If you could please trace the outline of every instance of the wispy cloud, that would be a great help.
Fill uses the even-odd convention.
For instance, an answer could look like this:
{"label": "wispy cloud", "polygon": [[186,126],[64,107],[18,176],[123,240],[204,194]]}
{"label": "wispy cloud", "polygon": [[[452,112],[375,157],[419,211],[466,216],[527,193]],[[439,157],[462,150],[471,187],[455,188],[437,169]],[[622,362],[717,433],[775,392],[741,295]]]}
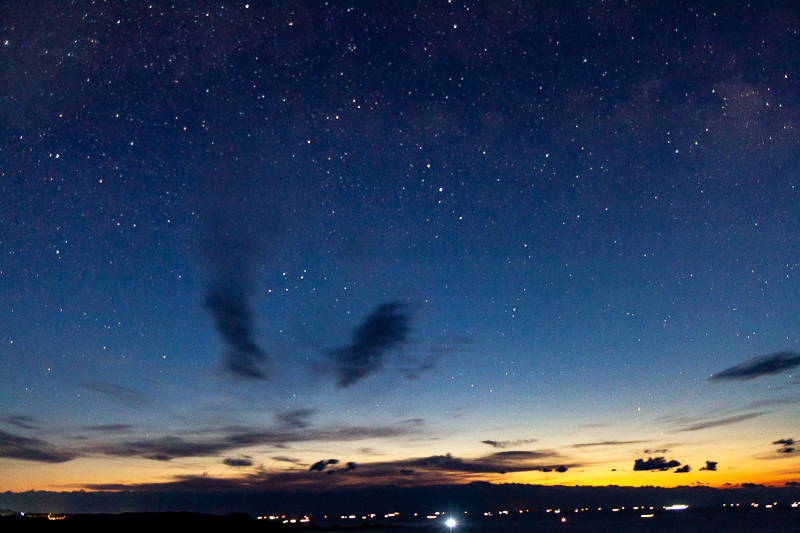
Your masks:
{"label": "wispy cloud", "polygon": [[766,413],[751,413],[739,415],[713,420],[708,420],[675,430],[678,432],[686,432],[695,431],[726,425],[737,423],[755,418],[761,416]]}
{"label": "wispy cloud", "polygon": [[437,470],[451,472],[480,473],[489,473],[504,474],[510,472],[516,472],[554,470],[563,467],[565,472],[568,467],[566,465],[554,464],[553,460],[560,457],[557,452],[550,450],[542,450],[538,451],[513,451],[499,452],[475,459],[464,459],[455,457],[450,454],[432,456],[402,461],[394,463],[404,468]]}
{"label": "wispy cloud", "polygon": [[283,456],[274,456],[271,458],[275,461],[282,462],[295,463],[299,463],[302,461],[298,458],[295,458]]}
{"label": "wispy cloud", "polygon": [[84,429],[94,432],[124,433],[128,432],[132,430],[134,426],[127,424],[111,424],[107,425],[101,425],[89,426]]}
{"label": "wispy cloud", "polygon": [[267,358],[266,354],[255,342],[253,330],[254,314],[247,289],[242,281],[235,279],[222,279],[214,282],[209,288],[204,301],[206,308],[213,317],[216,329],[226,346],[222,367],[228,372],[241,377],[264,379],[265,375],[261,367]]}
{"label": "wispy cloud", "polygon": [[0,417],[0,421],[13,425],[22,429],[37,429],[41,425],[41,421],[33,417],[25,415],[4,415]]}
{"label": "wispy cloud", "polygon": [[352,335],[352,343],[333,352],[333,356],[337,377],[337,383],[339,387],[348,387],[367,377],[381,371],[385,364],[385,357],[394,349],[407,341],[410,329],[410,314],[406,305],[398,302],[389,302],[378,307],[370,313]]}
{"label": "wispy cloud", "polygon": [[742,410],[748,410],[783,405],[788,405],[800,403],[800,397],[796,396],[785,396],[787,397],[772,398],[760,400],[749,403],[742,407]]}
{"label": "wispy cloud", "polygon": [[603,441],[587,443],[581,443],[572,445],[572,447],[577,448],[591,447],[610,446],[620,446],[636,444],[646,443],[651,441],[641,440],[635,440],[631,441]]}
{"label": "wispy cloud", "polygon": [[300,429],[308,427],[310,423],[310,418],[314,415],[314,410],[310,409],[295,409],[297,410],[292,410],[281,412],[276,415],[277,419],[285,426],[295,428],[300,428]]}
{"label": "wispy cloud", "polygon": [[[519,472],[563,473],[582,464],[573,462],[551,450],[499,452],[476,458],[462,458],[449,454],[401,459],[392,461],[357,464],[351,461],[344,463],[339,458],[323,459],[304,469],[293,469],[281,471],[269,471],[261,469],[235,477],[215,478],[208,476],[176,476],[171,482],[130,485],[126,489],[159,491],[170,490],[217,491],[237,490],[245,487],[251,490],[269,490],[329,487],[333,486],[352,487],[393,484],[399,486],[426,485],[446,483],[461,483],[493,476],[502,476],[506,473]],[[84,488],[98,490],[119,490],[123,487],[91,484]]]}
{"label": "wispy cloud", "polygon": [[257,445],[268,445],[279,447],[292,443],[318,441],[322,442],[353,441],[380,438],[395,438],[416,433],[415,429],[401,426],[380,426],[378,427],[353,427],[318,429],[292,429],[278,428],[270,430],[264,430],[245,428],[227,428],[211,434],[199,435],[193,439],[172,435],[168,435],[155,438],[128,440],[118,442],[97,444],[86,448],[91,452],[120,457],[138,457],[160,461],[169,461],[175,458],[213,456],[226,452]]}
{"label": "wispy cloud", "polygon": [[519,439],[517,440],[507,440],[503,441],[485,440],[480,442],[496,448],[505,448],[514,447],[526,444],[533,443],[537,441],[537,439]]}
{"label": "wispy cloud", "polygon": [[[226,172],[217,174],[217,170],[206,178],[213,202],[204,206],[203,249],[210,277],[206,285],[204,307],[211,317],[215,328],[224,344],[222,367],[224,371],[233,376],[252,379],[266,379],[269,356],[256,342],[254,300],[256,289],[254,274],[258,263],[280,239],[284,222],[279,200],[282,187],[276,180],[267,187],[247,169],[231,162]],[[270,199],[263,194],[265,189],[269,189]]]}
{"label": "wispy cloud", "polygon": [[1,431],[0,432],[0,457],[47,463],[61,463],[66,462],[78,457],[78,454],[72,451],[58,449],[50,444],[39,439],[24,437]]}
{"label": "wispy cloud", "polygon": [[98,381],[87,381],[82,384],[84,388],[104,394],[130,407],[138,407],[146,403],[145,396],[140,392],[130,388],[117,385],[110,383]]}
{"label": "wispy cloud", "polygon": [[787,351],[782,351],[756,358],[736,366],[729,368],[711,376],[709,379],[713,381],[732,380],[749,380],[764,376],[778,374],[795,368],[800,367],[800,353]]}

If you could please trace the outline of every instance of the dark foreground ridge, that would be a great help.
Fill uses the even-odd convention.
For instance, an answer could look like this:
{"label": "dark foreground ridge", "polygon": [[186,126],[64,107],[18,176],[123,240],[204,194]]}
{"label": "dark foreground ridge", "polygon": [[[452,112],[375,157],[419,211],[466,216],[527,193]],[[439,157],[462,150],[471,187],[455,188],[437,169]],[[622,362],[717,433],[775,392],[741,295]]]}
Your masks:
{"label": "dark foreground ridge", "polygon": [[[620,509],[575,511],[553,510],[536,513],[485,515],[468,518],[462,515],[454,526],[446,528],[440,523],[433,523],[421,517],[407,523],[405,530],[420,533],[441,533],[448,529],[454,533],[463,533],[536,531],[542,533],[617,533],[624,531],[660,533],[676,531],[691,531],[695,533],[717,533],[722,530],[731,533],[795,533],[800,525],[800,509],[787,506],[767,508],[748,506],[742,507],[687,509],[677,512],[668,510]],[[235,513],[222,516],[200,513],[167,512],[163,513],[124,513],[116,515],[102,514],[0,516],[0,532],[82,532],[109,531],[113,533],[132,531],[206,531],[279,533],[369,530],[405,527],[400,525],[387,526],[365,522],[358,526],[345,527],[340,525],[319,526],[312,523],[288,523],[280,521],[261,519],[256,520],[247,514]]]}
{"label": "dark foreground ridge", "polygon": [[[109,514],[177,511],[226,515],[230,513],[246,513],[253,517],[275,515],[299,519],[305,516],[319,525],[346,515],[355,518],[341,525],[356,525],[366,520],[395,524],[416,513],[423,516],[437,512],[466,512],[473,517],[488,512],[497,513],[503,510],[539,512],[551,508],[569,509],[650,506],[657,508],[678,503],[697,508],[738,504],[748,506],[754,503],[763,506],[776,503],[785,505],[800,501],[800,486],[773,487],[757,485],[720,489],[703,486],[686,486],[673,488],[605,486],[552,486],[475,482],[470,484],[407,487],[385,486],[323,491],[161,492],[130,491],[108,492],[56,492],[34,491],[20,493],[0,492],[0,509],[28,513]],[[389,513],[397,513],[398,519],[382,518]]]}
{"label": "dark foreground ridge", "polygon": [[0,532],[23,531],[79,531],[83,532],[106,531],[136,531],[140,532],[157,531],[256,531],[262,533],[314,532],[383,529],[396,528],[401,526],[387,526],[365,522],[358,526],[348,527],[337,525],[321,527],[313,523],[282,523],[281,521],[257,520],[245,513],[233,513],[221,516],[210,514],[183,512],[156,513],[86,514],[46,514],[24,515],[20,514],[0,516]]}

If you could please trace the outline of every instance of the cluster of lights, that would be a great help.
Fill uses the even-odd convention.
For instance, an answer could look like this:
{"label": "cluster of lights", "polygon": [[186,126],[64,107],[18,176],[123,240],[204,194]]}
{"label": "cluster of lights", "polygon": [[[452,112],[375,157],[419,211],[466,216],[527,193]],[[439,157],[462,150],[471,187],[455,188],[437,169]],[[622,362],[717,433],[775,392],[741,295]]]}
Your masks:
{"label": "cluster of lights", "polygon": [[[267,519],[271,521],[279,521],[284,524],[309,523],[310,519],[307,515],[299,519],[288,518],[284,515],[270,515],[268,516],[259,516],[258,520]],[[438,511],[433,514],[426,515],[426,519],[444,519],[444,526],[449,530],[455,529],[459,522],[452,516],[446,516],[442,511]],[[652,511],[655,507],[635,506],[631,510],[642,511],[641,518],[651,518],[655,515],[646,511]],[[664,511],[679,511],[688,509],[688,504],[675,504],[670,506],[663,506]],[[341,519],[347,520],[358,519],[359,515],[340,515]],[[392,518],[399,517],[399,512],[383,514],[383,518]],[[562,514],[562,509],[551,508],[546,510],[547,513]],[[47,515],[50,520],[64,519],[64,515],[54,515]],[[361,519],[376,518],[376,513],[359,516]],[[495,512],[497,516],[509,515],[508,509]],[[591,511],[587,508],[574,508],[575,513]],[[778,506],[777,501],[762,507],[769,509]],[[739,503],[726,504],[722,507],[740,507]],[[612,512],[624,511],[626,507],[611,508]],[[487,511],[482,514],[486,517],[496,516],[493,512]],[[800,508],[800,502],[794,502],[790,504],[792,508]],[[758,508],[761,504],[753,502],[750,507]],[[531,510],[519,510],[518,513],[527,513]],[[566,523],[566,518],[562,516],[561,521]],[[596,511],[602,511],[603,507],[598,507]],[[415,518],[419,513],[414,513]]]}
{"label": "cluster of lights", "polygon": [[292,518],[288,518],[284,515],[270,515],[268,516],[260,516],[256,518],[259,520],[269,519],[271,521],[281,521],[281,523],[285,524],[306,523],[310,523],[310,518],[305,515],[301,519]]}

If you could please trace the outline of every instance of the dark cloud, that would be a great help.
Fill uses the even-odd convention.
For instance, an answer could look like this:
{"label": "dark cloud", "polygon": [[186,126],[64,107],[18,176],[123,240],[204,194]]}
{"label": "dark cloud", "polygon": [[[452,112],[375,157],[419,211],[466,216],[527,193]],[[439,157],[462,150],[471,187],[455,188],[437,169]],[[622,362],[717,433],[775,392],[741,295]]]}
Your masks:
{"label": "dark cloud", "polygon": [[283,456],[275,456],[271,458],[276,461],[283,462],[295,463],[299,463],[302,461],[298,458],[294,458]]}
{"label": "dark cloud", "polygon": [[138,407],[146,403],[145,396],[139,391],[129,388],[105,382],[93,381],[87,381],[82,384],[84,388],[104,394],[130,407]]}
{"label": "dark cloud", "polygon": [[716,471],[717,469],[718,462],[714,461],[706,461],[706,465],[705,466],[700,468],[699,470],[702,471]]}
{"label": "dark cloud", "polygon": [[634,471],[648,471],[653,470],[666,471],[672,468],[681,466],[681,463],[675,460],[666,461],[664,457],[657,457],[653,458],[648,458],[647,460],[641,459],[636,459],[633,468]]}
{"label": "dark cloud", "polygon": [[407,340],[410,329],[410,316],[406,305],[398,302],[391,302],[380,306],[367,316],[364,321],[353,334],[351,344],[343,348],[336,350],[333,354],[338,378],[337,383],[339,387],[347,387],[354,384],[362,379],[378,372],[384,367],[386,355]]}
{"label": "dark cloud", "polygon": [[253,461],[247,456],[239,458],[226,458],[222,461],[225,465],[233,467],[248,467],[253,465]]}
{"label": "dark cloud", "polygon": [[286,426],[300,429],[308,427],[310,423],[310,418],[314,415],[314,410],[308,409],[299,409],[282,412],[276,415],[279,421]]}
{"label": "dark cloud", "polygon": [[787,454],[795,452],[795,442],[793,438],[788,438],[786,439],[781,439],[773,442],[772,445],[781,445],[781,448],[777,449],[778,453],[783,453]]}
{"label": "dark cloud", "polygon": [[335,469],[331,469],[326,471],[327,474],[338,474],[336,473],[343,474],[355,470],[357,466],[355,462],[347,462],[344,468]]}
{"label": "dark cloud", "polygon": [[689,465],[685,465],[683,466],[678,468],[673,472],[676,473],[686,473],[690,472],[691,469]]}
{"label": "dark cloud", "polygon": [[669,450],[665,448],[663,449],[647,449],[643,451],[643,453],[648,454],[652,454],[667,453]]}
{"label": "dark cloud", "polygon": [[330,459],[326,461],[325,460],[321,460],[311,465],[308,471],[324,471],[329,465],[333,465],[338,464],[339,461],[336,459]]}
{"label": "dark cloud", "polygon": [[33,417],[25,415],[5,415],[0,417],[0,421],[13,425],[22,429],[36,429],[41,425],[41,421]]}
{"label": "dark cloud", "polygon": [[102,453],[110,456],[125,457],[133,457],[138,456],[148,459],[160,461],[168,461],[178,457],[192,457],[216,455],[221,452],[235,447],[227,447],[222,443],[211,440],[204,442],[196,442],[188,441],[180,437],[166,436],[155,439],[145,439],[102,445],[94,447],[90,451]]}
{"label": "dark cloud", "polygon": [[[637,444],[648,442],[648,441],[637,440],[633,441],[604,441],[588,443],[575,444],[571,447],[578,448],[588,447],[605,446],[617,446]],[[646,450],[645,453],[649,453]]]}
{"label": "dark cloud", "polygon": [[100,425],[90,426],[86,427],[86,430],[96,432],[124,433],[132,430],[134,426],[127,424],[111,424],[107,425]]}
{"label": "dark cloud", "polygon": [[496,441],[492,440],[488,440],[480,441],[484,444],[486,444],[496,448],[502,448],[514,447],[519,446],[525,444],[533,443],[537,441],[537,439],[520,439],[518,440]]}
{"label": "dark cloud", "polygon": [[783,397],[779,398],[765,399],[749,403],[742,408],[742,410],[751,410],[765,407],[769,407],[781,405],[788,405],[800,403],[800,397],[796,396],[791,397]]}
{"label": "dark cloud", "polygon": [[58,449],[46,442],[35,438],[24,437],[5,432],[0,430],[0,457],[47,463],[61,463],[66,462],[78,457],[78,454],[70,451]]}
{"label": "dark cloud", "polygon": [[186,457],[214,456],[229,451],[252,446],[265,445],[280,447],[289,443],[317,441],[327,442],[336,441],[356,441],[364,439],[385,438],[394,438],[415,433],[410,429],[399,427],[384,427],[375,428],[353,427],[322,429],[290,429],[280,428],[272,430],[264,430],[244,428],[229,428],[211,435],[203,434],[192,440],[173,435],[149,439],[142,439],[100,444],[86,449],[91,452],[120,457],[133,457],[137,456],[158,461],[168,461],[175,458]]}
{"label": "dark cloud", "polygon": [[785,486],[790,487],[800,487],[800,482],[794,481],[789,481],[785,483]]}
{"label": "dark cloud", "polygon": [[568,468],[564,466],[555,466],[547,462],[543,464],[543,459],[552,459],[559,455],[555,452],[546,450],[544,451],[517,451],[499,452],[476,459],[463,459],[455,457],[450,454],[432,456],[402,461],[400,465],[405,468],[410,467],[417,470],[422,469],[444,471],[454,473],[458,472],[471,473],[489,473],[504,474],[510,472],[541,471],[551,471],[558,468]]}
{"label": "dark cloud", "polygon": [[252,308],[250,292],[244,282],[233,275],[225,279],[216,281],[209,286],[204,302],[206,310],[210,313],[214,320],[215,327],[226,346],[224,354],[223,367],[226,371],[239,377],[262,379],[266,378],[260,366],[266,361],[266,353],[255,343],[253,326],[254,316]]}
{"label": "dark cloud", "polygon": [[256,341],[254,301],[256,293],[255,272],[260,261],[274,250],[281,238],[286,221],[285,183],[274,176],[262,175],[255,151],[245,150],[246,140],[235,141],[240,145],[239,156],[232,159],[222,154],[215,160],[212,168],[202,169],[205,196],[211,201],[202,206],[203,222],[200,245],[205,257],[209,275],[203,302],[224,345],[222,367],[224,371],[234,376],[252,379],[266,379],[269,357]]}
{"label": "dark cloud", "polygon": [[784,351],[770,354],[756,358],[736,366],[729,368],[711,376],[709,380],[749,380],[764,376],[778,374],[800,366],[800,353]]}
{"label": "dark cloud", "polygon": [[[407,486],[453,484],[462,484],[485,479],[489,476],[499,476],[507,472],[523,472],[562,473],[581,465],[567,462],[554,451],[543,450],[523,452],[503,452],[476,458],[461,458],[448,454],[370,463],[342,463],[335,459],[321,460],[304,469],[292,469],[279,472],[262,469],[243,472],[234,477],[218,477],[203,475],[179,475],[165,483],[148,483],[128,486],[128,490],[161,491],[168,490],[207,491],[254,490],[286,490],[317,487],[342,487]],[[111,490],[109,485],[85,485],[86,489]]]}
{"label": "dark cloud", "polygon": [[750,413],[748,414],[738,415],[715,420],[700,422],[684,428],[678,429],[677,432],[685,432],[694,431],[731,424],[749,420],[765,414],[766,413]]}

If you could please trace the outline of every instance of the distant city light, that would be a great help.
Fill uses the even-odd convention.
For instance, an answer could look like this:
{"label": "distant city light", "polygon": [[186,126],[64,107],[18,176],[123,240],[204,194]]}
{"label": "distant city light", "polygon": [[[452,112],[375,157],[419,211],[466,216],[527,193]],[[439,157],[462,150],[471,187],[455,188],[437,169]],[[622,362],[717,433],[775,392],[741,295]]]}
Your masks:
{"label": "distant city light", "polygon": [[671,506],[665,507],[665,510],[670,511],[684,510],[688,508],[688,505],[680,504],[676,504]]}
{"label": "distant city light", "polygon": [[446,520],[445,524],[447,528],[452,530],[452,529],[456,527],[457,523],[455,519],[451,517]]}

